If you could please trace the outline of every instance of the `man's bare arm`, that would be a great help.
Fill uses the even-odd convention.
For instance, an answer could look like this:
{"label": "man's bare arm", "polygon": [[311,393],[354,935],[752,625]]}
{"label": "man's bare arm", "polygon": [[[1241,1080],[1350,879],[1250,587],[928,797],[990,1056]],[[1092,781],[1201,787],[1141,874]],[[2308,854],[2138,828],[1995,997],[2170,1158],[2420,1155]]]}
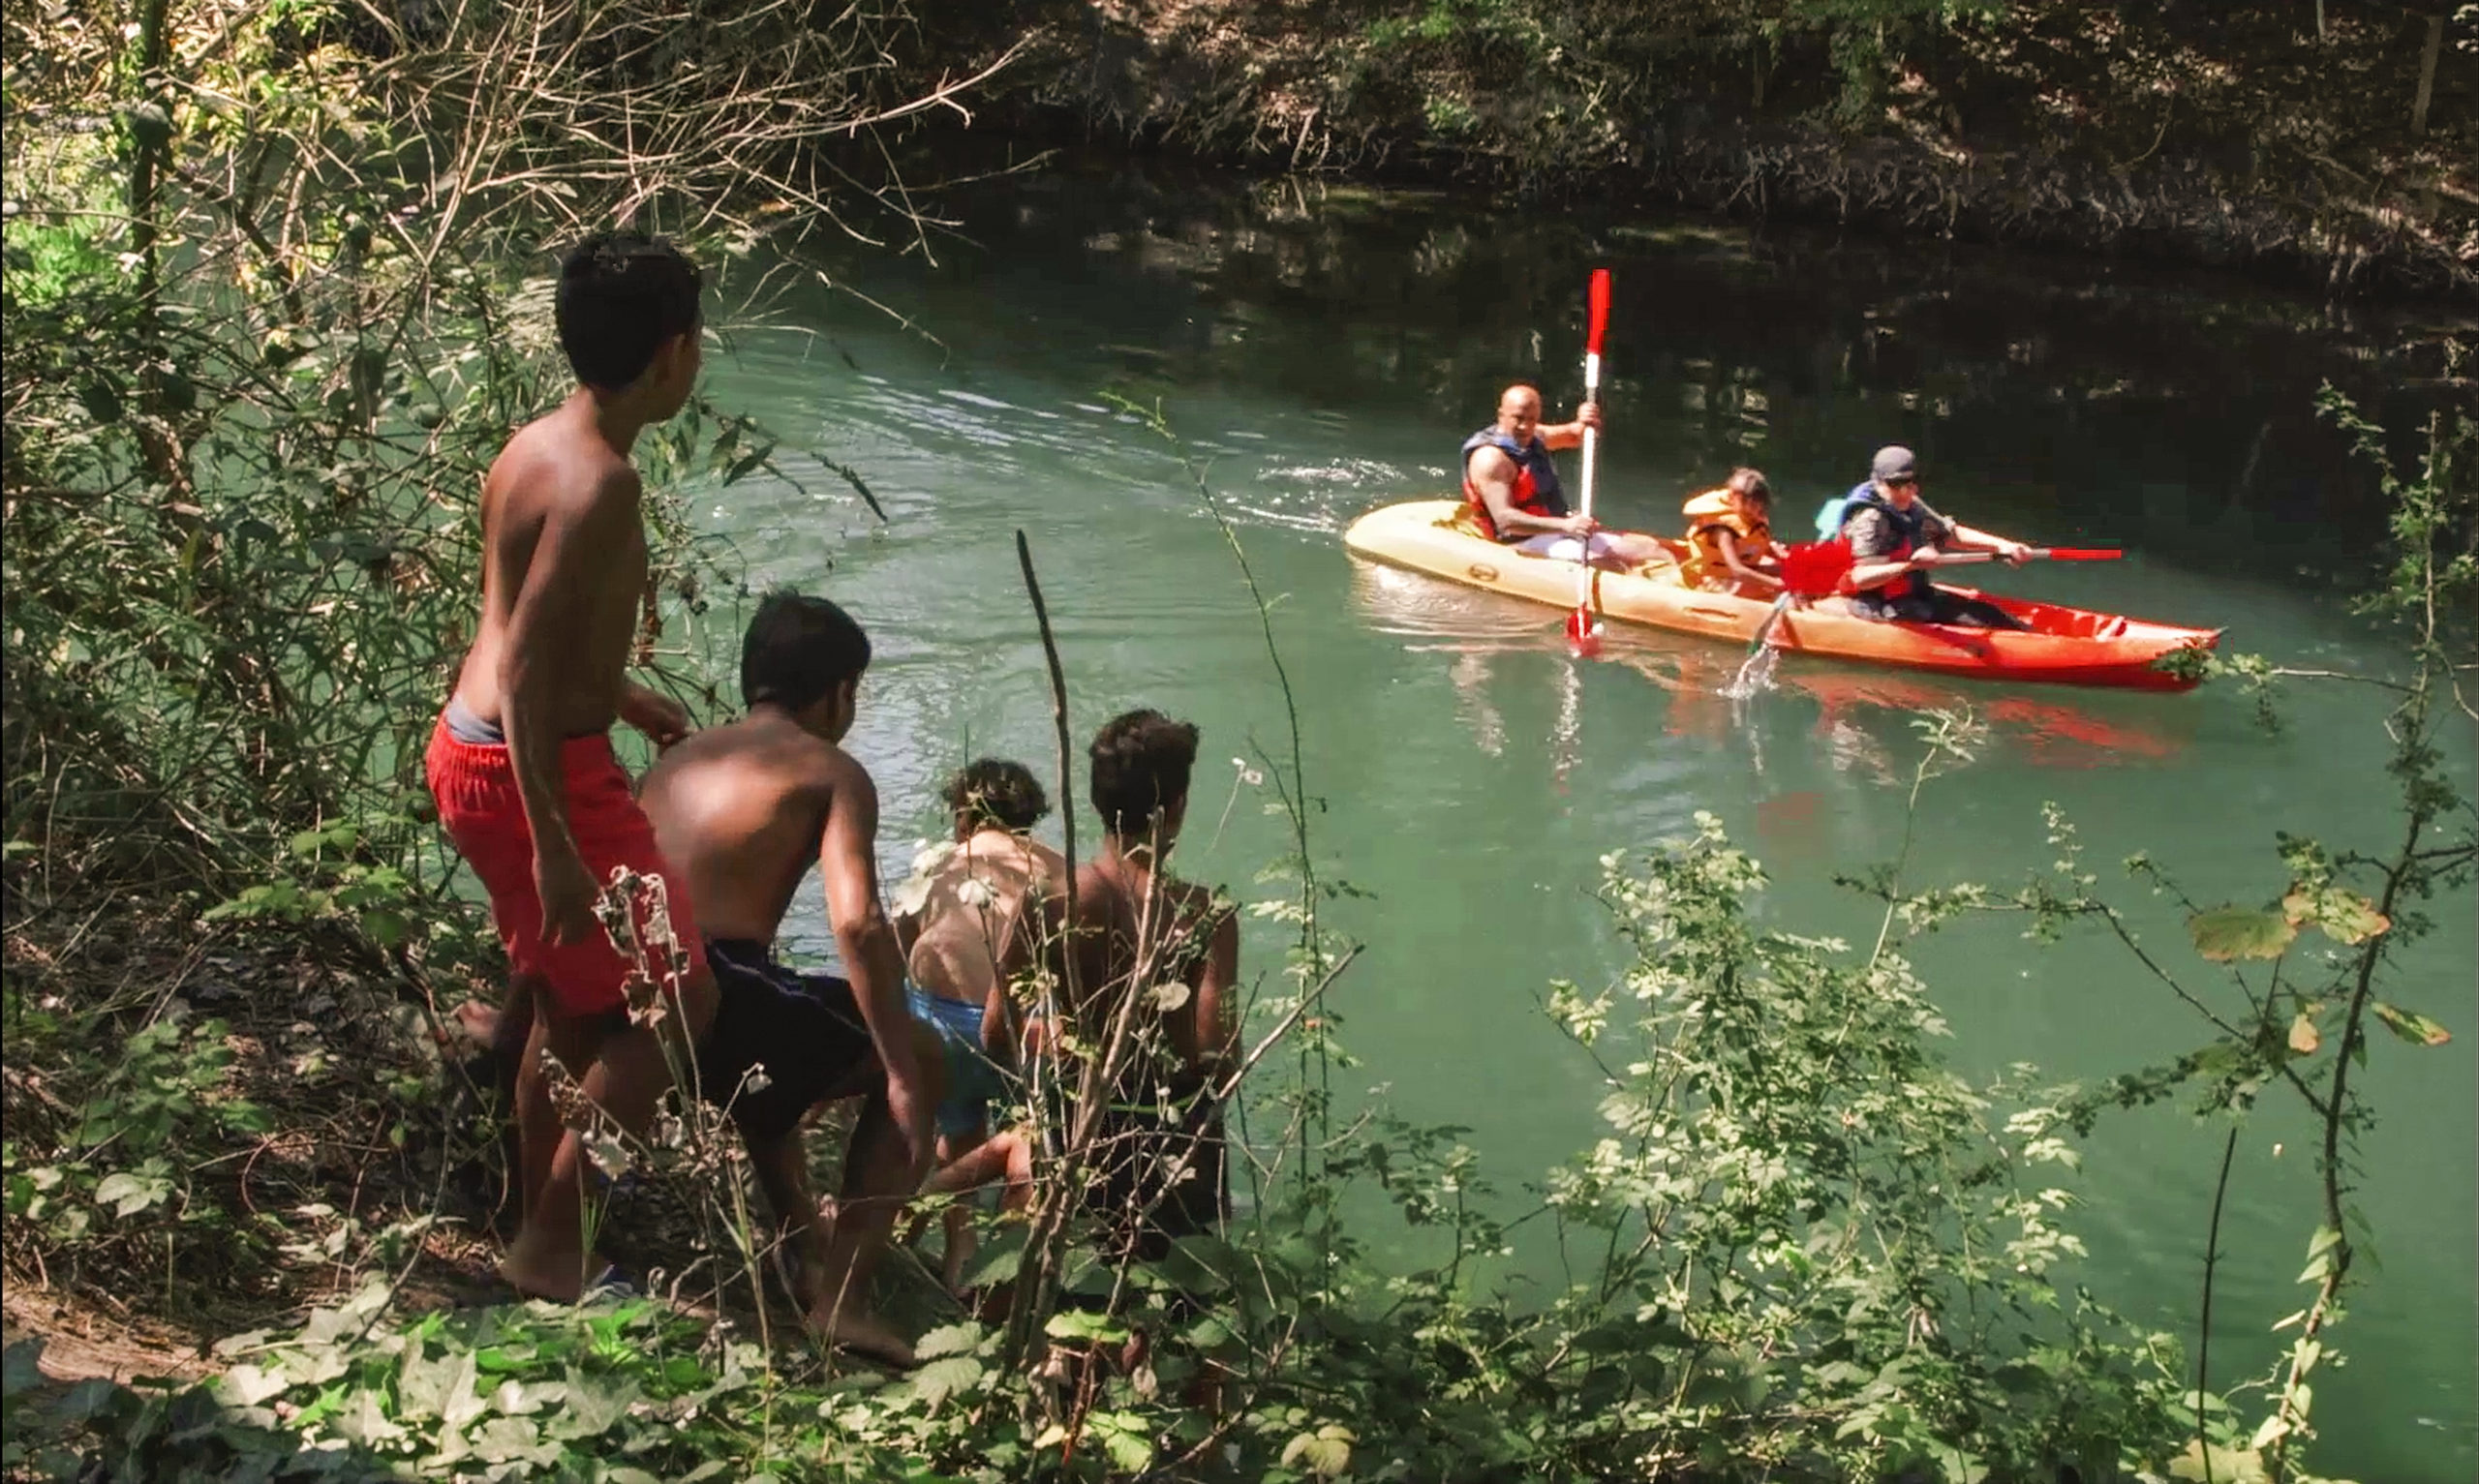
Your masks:
{"label": "man's bare arm", "polygon": [[911,1016],[903,997],[903,966],[894,932],[879,900],[874,859],[877,803],[874,787],[863,770],[847,761],[838,767],[819,855],[825,902],[858,1003],[885,1072],[890,1108],[907,1139],[917,1181],[931,1155],[929,1129],[931,1110],[914,1046]]}
{"label": "man's bare arm", "polygon": [[1469,471],[1473,484],[1480,490],[1493,525],[1502,535],[1528,535],[1546,533],[1576,533],[1582,529],[1580,517],[1552,517],[1530,514],[1519,509],[1514,502],[1514,485],[1517,473],[1513,460],[1500,449],[1488,447],[1476,452]]}
{"label": "man's bare arm", "polygon": [[535,851],[535,872],[543,906],[543,935],[554,944],[577,943],[597,929],[592,914],[596,891],[569,828],[559,763],[561,733],[558,700],[564,684],[572,683],[573,635],[584,627],[594,608],[593,585],[634,533],[640,486],[632,469],[607,476],[592,500],[575,508],[555,506],[544,520],[509,618],[500,678],[503,727]]}
{"label": "man's bare arm", "polygon": [[1599,404],[1589,402],[1579,406],[1576,418],[1569,423],[1540,426],[1537,431],[1545,445],[1553,451],[1562,451],[1579,446],[1587,430],[1601,427]]}

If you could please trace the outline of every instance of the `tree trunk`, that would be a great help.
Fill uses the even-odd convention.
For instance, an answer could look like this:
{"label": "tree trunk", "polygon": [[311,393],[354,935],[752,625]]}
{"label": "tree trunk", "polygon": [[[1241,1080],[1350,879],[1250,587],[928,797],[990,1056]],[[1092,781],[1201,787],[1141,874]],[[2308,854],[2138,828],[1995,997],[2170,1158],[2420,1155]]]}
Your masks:
{"label": "tree trunk", "polygon": [[2424,137],[2447,16],[2440,12],[2427,15],[2427,38],[2421,61],[2419,77],[2411,115],[2410,132],[2414,137]]}

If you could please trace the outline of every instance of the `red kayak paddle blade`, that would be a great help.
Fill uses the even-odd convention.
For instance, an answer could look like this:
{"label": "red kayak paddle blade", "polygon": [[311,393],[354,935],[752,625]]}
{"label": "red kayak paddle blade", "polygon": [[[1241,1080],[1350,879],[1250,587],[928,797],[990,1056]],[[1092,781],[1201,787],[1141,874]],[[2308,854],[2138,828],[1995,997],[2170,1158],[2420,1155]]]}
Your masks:
{"label": "red kayak paddle blade", "polygon": [[1566,635],[1571,651],[1579,657],[1591,657],[1600,651],[1601,624],[1584,609],[1579,607],[1570,612],[1566,625]]}
{"label": "red kayak paddle blade", "polygon": [[1821,597],[1833,593],[1854,564],[1854,557],[1847,540],[1791,545],[1787,551],[1783,572],[1785,587],[1793,595],[1804,598]]}
{"label": "red kayak paddle blade", "polygon": [[1610,270],[1602,268],[1593,270],[1589,282],[1587,352],[1596,356],[1600,354],[1610,303]]}

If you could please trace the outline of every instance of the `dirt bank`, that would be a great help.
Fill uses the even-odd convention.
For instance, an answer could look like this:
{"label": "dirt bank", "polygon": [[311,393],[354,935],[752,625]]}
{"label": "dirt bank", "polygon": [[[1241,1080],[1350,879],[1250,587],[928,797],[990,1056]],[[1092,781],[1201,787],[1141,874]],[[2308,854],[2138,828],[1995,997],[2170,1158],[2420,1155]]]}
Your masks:
{"label": "dirt bank", "polygon": [[2319,38],[2314,5],[2018,6],[1951,21],[1893,0],[1873,7],[1894,18],[1797,20],[1836,7],[1790,4],[1789,18],[1759,24],[1721,5],[1633,8],[1593,0],[1553,15],[1520,12],[1501,0],[1310,5],[1253,0],[1019,6],[937,44],[963,59],[1036,25],[1039,42],[988,98],[976,125],[1044,140],[1097,139],[1209,161],[1395,182],[1461,182],[1505,191],[1511,201],[1553,206],[1585,198],[1655,203],[2235,269],[2344,293],[2479,298],[2479,6],[2432,28],[2429,15],[2400,5],[2328,0]]}

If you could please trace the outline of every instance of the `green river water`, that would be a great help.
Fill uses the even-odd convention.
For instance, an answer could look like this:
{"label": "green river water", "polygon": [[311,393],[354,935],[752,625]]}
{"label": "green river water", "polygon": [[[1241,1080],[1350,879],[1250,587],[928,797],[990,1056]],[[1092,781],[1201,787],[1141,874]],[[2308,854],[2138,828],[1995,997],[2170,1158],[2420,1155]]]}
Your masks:
{"label": "green river water", "polygon": [[[1287,752],[1287,723],[1255,615],[1229,551],[1166,445],[1100,394],[1154,399],[1201,459],[1265,587],[1297,695],[1324,866],[1374,894],[1331,914],[1367,951],[1333,992],[1362,1081],[1413,1120],[1463,1124],[1500,1189],[1515,1190],[1597,1136],[1591,1070],[1536,1008],[1549,979],[1603,983],[1621,961],[1591,890],[1604,852],[1683,833],[1707,809],[1771,868],[1766,921],[1804,931],[1873,935],[1875,915],[1831,878],[1896,850],[1920,709],[1971,705],[1994,729],[1982,757],[1925,795],[1914,881],[2013,881],[2046,861],[2040,804],[2063,804],[2099,863],[2148,849],[2207,901],[2265,899],[2280,888],[2277,828],[2377,850],[2393,838],[2375,691],[2301,688],[2272,738],[2232,690],[2158,696],[1948,681],[1796,659],[1743,712],[1719,697],[1737,653],[1680,636],[1615,634],[1599,663],[1565,656],[1557,613],[1354,562],[1339,532],[1366,507],[1449,487],[1454,451],[1509,379],[1539,379],[1557,416],[1576,397],[1585,270],[1615,269],[1601,512],[1614,523],[1670,530],[1680,499],[1747,461],[1768,470],[1786,528],[1859,476],[1875,444],[1900,439],[1921,451],[1930,500],[1964,520],[2045,542],[2127,545],[2124,563],[2007,573],[1994,585],[2080,605],[2230,629],[2229,645],[2298,664],[2382,662],[2346,604],[2381,515],[2309,401],[2329,375],[2388,416],[2418,408],[2420,316],[2345,316],[2218,286],[1934,246],[1857,245],[1690,219],[1544,219],[1481,199],[1071,169],[971,191],[932,251],[836,257],[710,362],[709,393],[862,474],[888,511],[883,529],[813,462],[692,499],[696,527],[730,537],[753,583],[794,582],[852,607],[877,645],[853,745],[884,791],[889,875],[934,828],[936,780],[965,755],[996,751],[1056,772],[1046,681],[1011,543],[1027,530],[1057,626],[1079,742],[1117,710],[1147,704],[1200,722],[1205,740],[1180,865],[1241,894],[1286,840],[1234,759]],[[2317,1385],[2325,1468],[2383,1482],[2479,1478],[2479,917],[2467,893],[2444,902],[2402,993],[2457,1033],[2438,1050],[2376,1040],[2361,1203],[2380,1257],[2337,1340],[2352,1360]],[[1995,920],[1949,929],[1915,951],[1974,1075],[2030,1060],[2054,1077],[2099,1077],[2200,1045],[2192,1016],[2117,950],[2086,937],[2039,950]],[[2078,1222],[2102,1298],[2191,1340],[2219,1132],[2168,1107],[2106,1120],[2089,1148]],[[2308,1126],[2280,1105],[2245,1133],[2224,1223],[2215,1382],[2262,1369],[2315,1222]],[[2124,888],[2156,944],[2185,954],[2177,917]],[[1273,977],[1283,939],[1253,923],[1243,967]],[[796,950],[829,942],[813,896],[787,928]],[[2473,773],[2467,728],[2450,736],[2458,774]],[[843,288],[909,316],[907,330]]]}

